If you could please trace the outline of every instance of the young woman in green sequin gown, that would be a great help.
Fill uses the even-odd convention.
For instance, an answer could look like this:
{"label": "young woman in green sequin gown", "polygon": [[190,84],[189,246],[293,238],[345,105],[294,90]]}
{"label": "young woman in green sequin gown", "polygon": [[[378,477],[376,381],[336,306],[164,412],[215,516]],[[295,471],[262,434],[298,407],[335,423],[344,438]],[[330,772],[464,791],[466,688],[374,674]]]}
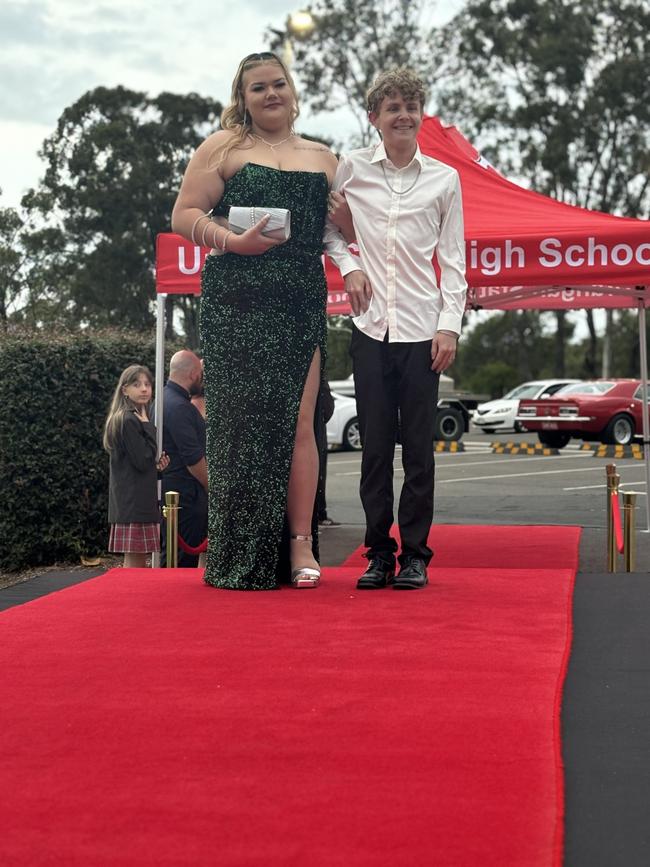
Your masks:
{"label": "young woman in green sequin gown", "polygon": [[[296,92],[288,72],[276,55],[265,53],[244,58],[234,79],[231,103],[222,114],[222,129],[208,138],[197,150],[188,167],[173,213],[173,229],[194,242],[214,247],[204,267],[202,286],[201,335],[205,367],[209,484],[209,543],[205,582],[218,587],[249,590],[272,589],[292,575],[295,586],[315,586],[318,582],[317,525],[313,514],[319,462],[313,429],[318,389],[325,356],[326,324],[326,286],[321,259],[328,190],[336,169],[336,159],[326,147],[300,138],[291,132],[298,113]],[[266,220],[239,236],[229,233],[225,219],[230,206],[285,207],[291,211],[291,238],[284,244],[261,235]]]}

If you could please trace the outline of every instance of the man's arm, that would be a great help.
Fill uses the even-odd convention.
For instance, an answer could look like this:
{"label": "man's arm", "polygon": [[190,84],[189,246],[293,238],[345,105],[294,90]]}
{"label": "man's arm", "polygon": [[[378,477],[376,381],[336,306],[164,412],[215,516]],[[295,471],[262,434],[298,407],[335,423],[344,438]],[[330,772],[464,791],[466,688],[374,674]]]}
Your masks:
{"label": "man's arm", "polygon": [[167,417],[166,424],[167,433],[173,438],[179,459],[193,476],[207,489],[207,466],[205,456],[204,422],[197,408],[190,403],[184,403],[177,405],[172,413]]}
{"label": "man's arm", "polygon": [[[338,268],[344,279],[345,289],[349,297],[353,314],[357,316],[366,311],[370,303],[372,292],[371,285],[365,273],[361,268],[359,259],[351,254],[346,241],[339,229],[328,216],[325,226],[323,239],[326,252]],[[333,192],[338,192],[351,177],[352,173],[350,163],[345,157],[341,157],[332,188]]]}
{"label": "man's arm", "polygon": [[208,490],[208,483],[207,462],[205,457],[203,457],[195,464],[187,467],[188,471],[200,482],[206,491]]}
{"label": "man's arm", "polygon": [[329,195],[328,203],[329,221],[336,225],[343,236],[348,245],[356,242],[356,231],[354,225],[350,208],[344,195],[332,189]]}
{"label": "man's arm", "polygon": [[[324,230],[323,242],[327,254],[339,269],[343,277],[355,270],[361,270],[358,258],[352,255],[349,250],[348,245],[337,225],[334,224],[328,215]],[[351,177],[352,173],[350,163],[345,157],[341,157],[332,186],[333,192],[338,192]]]}
{"label": "man's arm", "polygon": [[437,255],[441,271],[440,287],[443,305],[438,322],[438,331],[460,335],[462,319],[464,313],[467,289],[465,274],[465,244],[461,189],[458,175],[455,171],[444,204]]}

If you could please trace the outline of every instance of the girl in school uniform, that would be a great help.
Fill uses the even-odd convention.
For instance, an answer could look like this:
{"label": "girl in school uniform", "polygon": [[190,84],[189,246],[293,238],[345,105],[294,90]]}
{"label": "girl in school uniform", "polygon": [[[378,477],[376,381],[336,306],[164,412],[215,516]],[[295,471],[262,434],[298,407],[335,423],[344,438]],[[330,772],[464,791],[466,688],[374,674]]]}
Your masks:
{"label": "girl in school uniform", "polygon": [[109,551],[124,554],[124,567],[140,568],[146,566],[147,555],[160,550],[160,515],[157,490],[157,473],[168,465],[169,459],[163,452],[158,460],[156,430],[148,415],[153,393],[153,378],[148,368],[140,365],[131,365],[123,371],[118,382],[104,428],[103,444],[110,457],[109,515],[110,530]]}

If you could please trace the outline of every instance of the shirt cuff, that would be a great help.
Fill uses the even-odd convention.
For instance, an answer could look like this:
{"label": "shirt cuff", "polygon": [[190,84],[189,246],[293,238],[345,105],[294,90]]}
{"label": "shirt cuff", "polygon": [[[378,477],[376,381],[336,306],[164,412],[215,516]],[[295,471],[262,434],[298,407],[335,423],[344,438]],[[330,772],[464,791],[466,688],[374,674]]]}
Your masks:
{"label": "shirt cuff", "polygon": [[355,270],[363,270],[360,258],[349,253],[346,253],[341,256],[337,265],[342,277],[343,277]]}
{"label": "shirt cuff", "polygon": [[437,330],[451,331],[460,336],[462,324],[462,315],[458,315],[450,312],[443,311],[439,317],[437,325]]}

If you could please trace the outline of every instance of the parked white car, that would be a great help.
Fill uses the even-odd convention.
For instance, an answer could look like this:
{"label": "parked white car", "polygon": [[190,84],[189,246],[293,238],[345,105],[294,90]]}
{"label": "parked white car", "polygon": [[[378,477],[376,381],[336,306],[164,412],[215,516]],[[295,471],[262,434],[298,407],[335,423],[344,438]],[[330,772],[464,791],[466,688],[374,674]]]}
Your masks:
{"label": "parked white car", "polygon": [[333,414],[327,424],[327,440],[329,446],[339,446],[346,450],[360,450],[361,446],[356,401],[353,397],[346,396],[332,391],[335,405]]}
{"label": "parked white car", "polygon": [[[331,391],[346,396],[355,396],[355,388],[353,375],[343,380],[330,381],[329,384]],[[454,380],[445,374],[441,374],[439,381],[439,397],[447,396],[454,393]]]}
{"label": "parked white car", "polygon": [[520,399],[537,399],[549,397],[565,386],[580,381],[566,378],[564,379],[550,379],[525,382],[510,391],[501,398],[479,404],[472,417],[473,424],[486,433],[492,434],[499,430],[506,430],[520,432],[526,429],[522,423],[516,420]]}

